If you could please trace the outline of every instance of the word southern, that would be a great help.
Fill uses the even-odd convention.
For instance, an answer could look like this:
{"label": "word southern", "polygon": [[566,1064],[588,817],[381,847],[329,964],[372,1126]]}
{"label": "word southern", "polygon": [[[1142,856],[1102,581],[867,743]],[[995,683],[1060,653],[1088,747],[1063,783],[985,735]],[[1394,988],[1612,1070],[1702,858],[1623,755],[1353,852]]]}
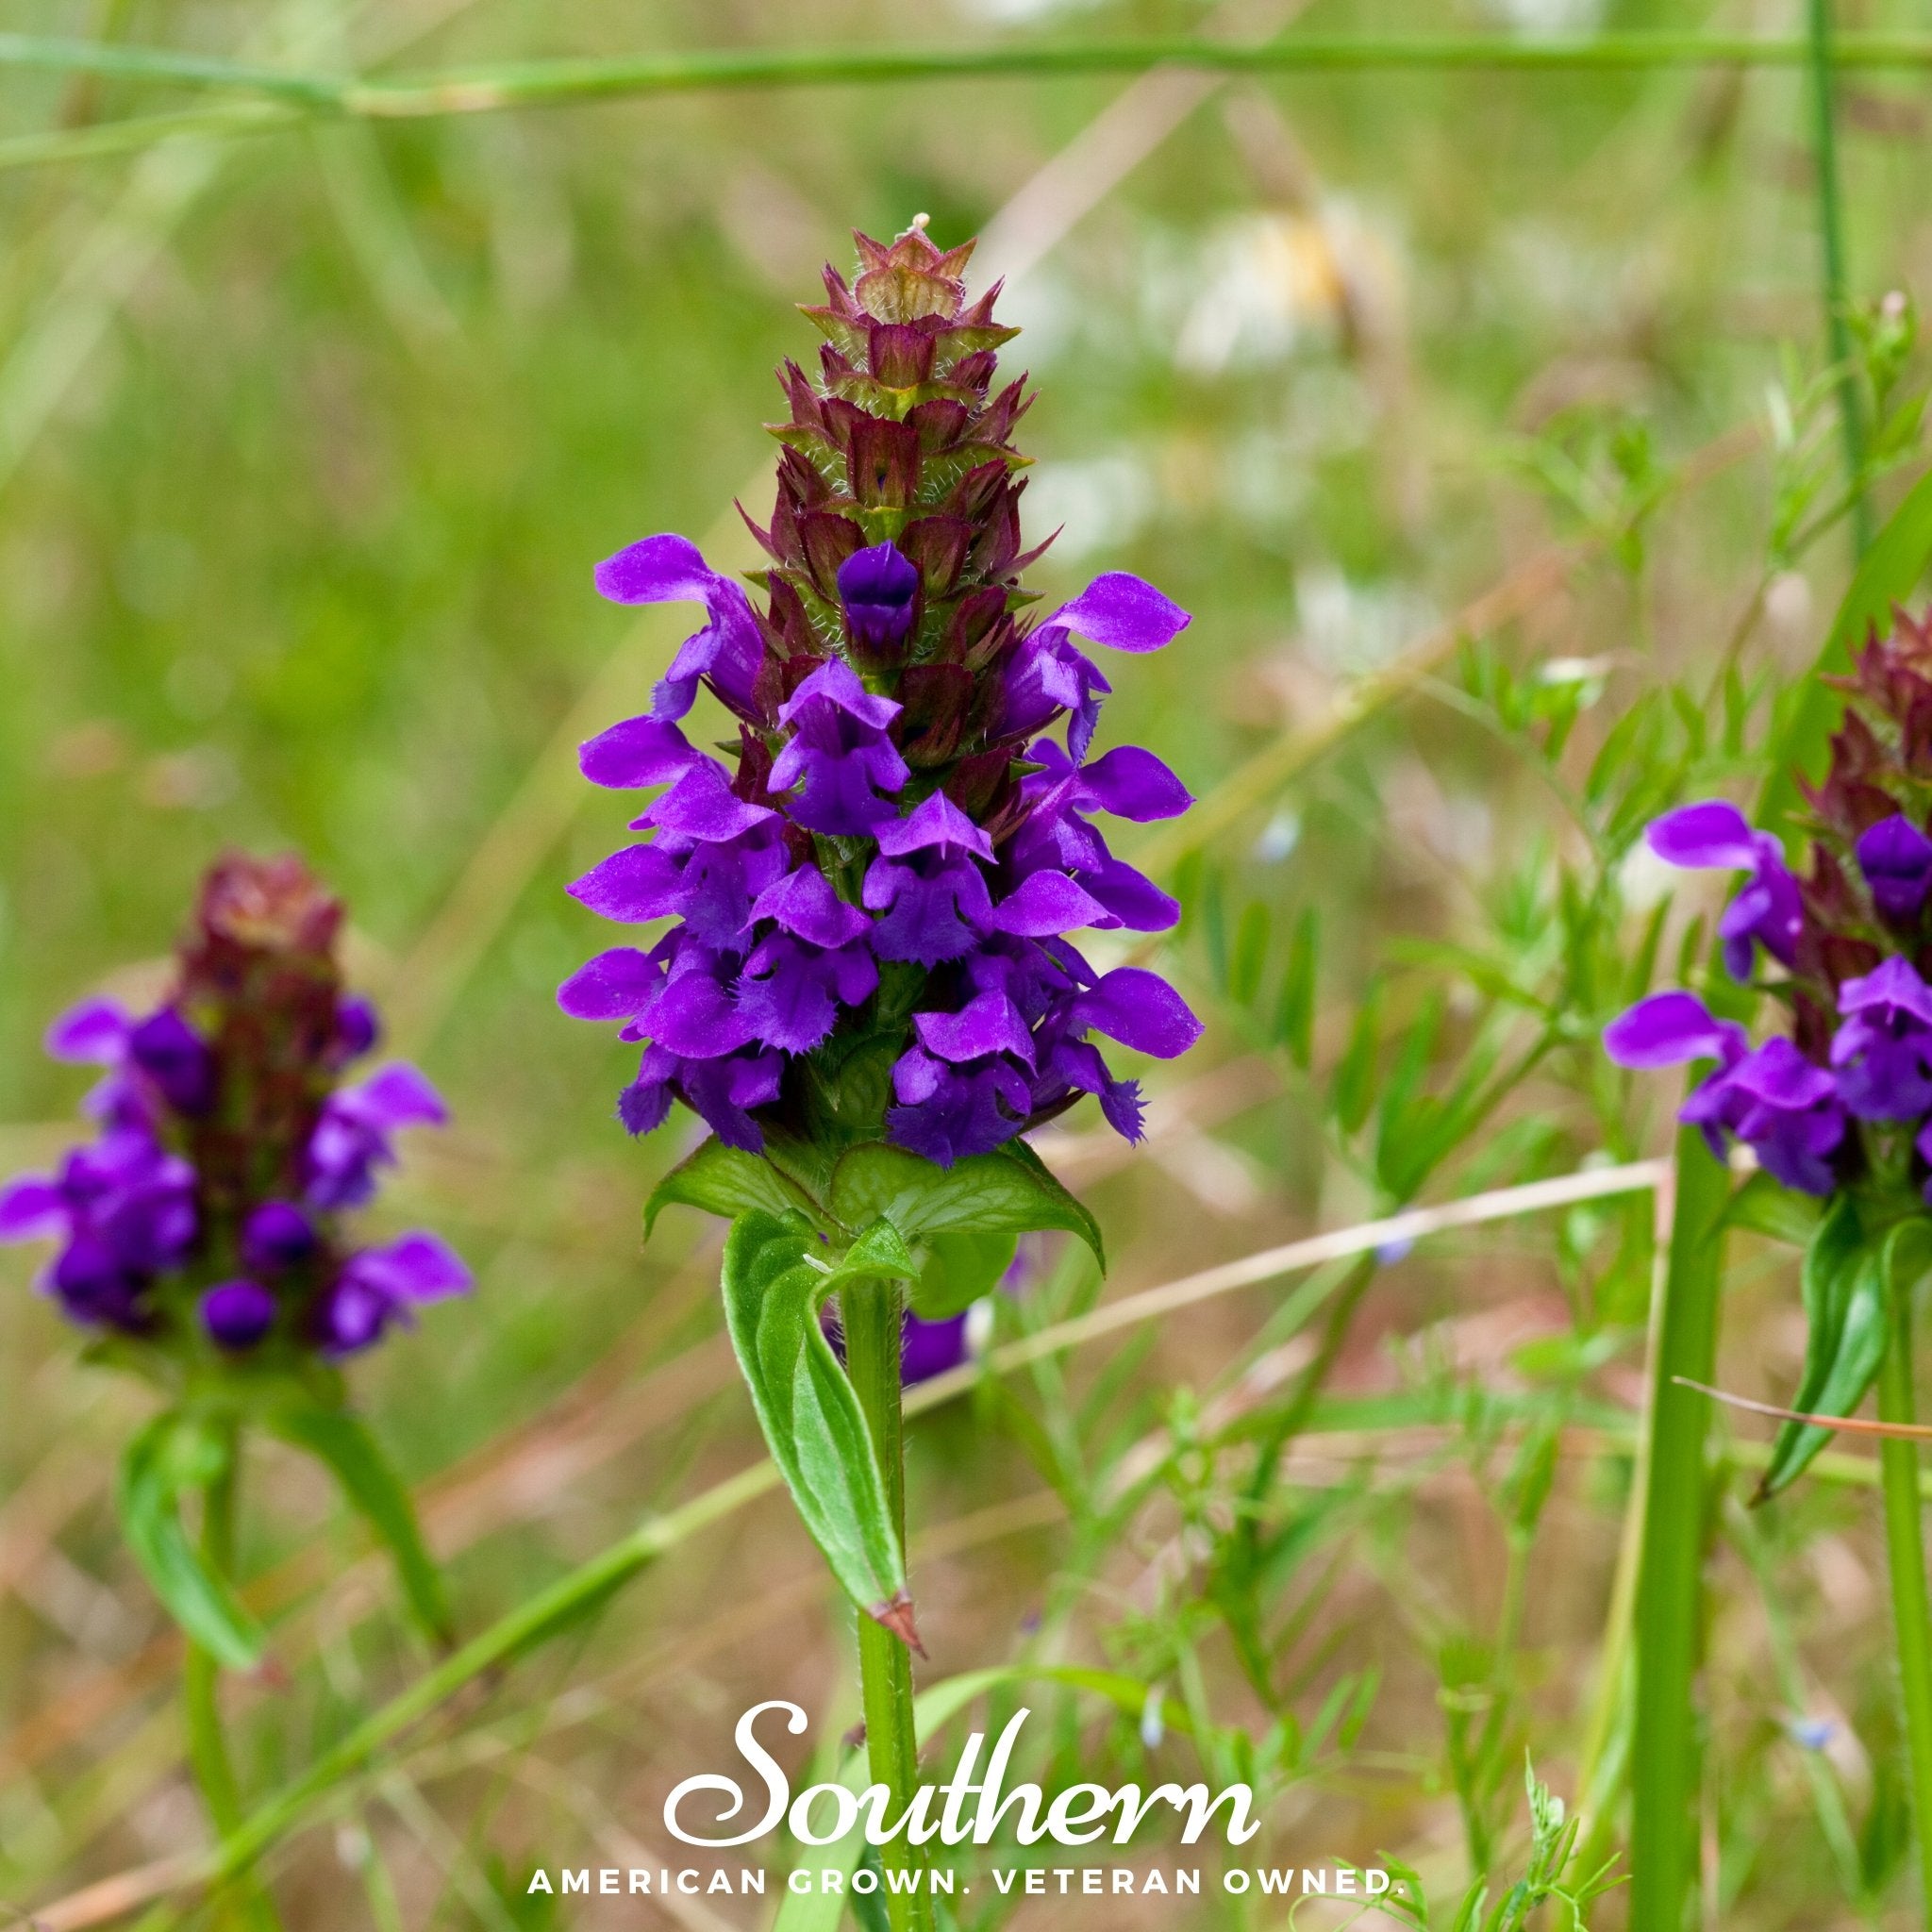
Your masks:
{"label": "word southern", "polygon": [[768,1711],[783,1711],[791,1735],[804,1734],[808,1721],[802,1707],[779,1699],[753,1706],[739,1721],[734,1735],[738,1752],[765,1787],[763,1812],[746,1828],[726,1836],[688,1828],[689,1800],[708,1792],[720,1800],[713,1825],[725,1827],[747,1813],[749,1800],[743,1784],[715,1773],[686,1777],[666,1798],[663,1814],[665,1828],[682,1843],[714,1849],[749,1844],[786,1824],[795,1840],[813,1846],[839,1842],[862,1824],[866,1842],[880,1846],[905,1834],[910,1843],[989,1844],[1010,1815],[1016,1840],[1029,1846],[1045,1838],[1068,1846],[1094,1843],[1109,1834],[1115,1845],[1128,1844],[1149,1812],[1166,1805],[1184,1820],[1180,1841],[1193,1845],[1224,1806],[1223,1829],[1229,1844],[1243,1845],[1257,1835],[1252,1787],[1235,1783],[1211,1796],[1206,1784],[1163,1784],[1143,1795],[1141,1787],[1076,1784],[1048,1798],[1038,1784],[1024,1783],[1006,1790],[1007,1768],[1030,1711],[1022,1707],[1007,1724],[976,1778],[985,1734],[970,1734],[951,1778],[941,1785],[921,1784],[896,1818],[891,1817],[891,1796],[883,1784],[856,1790],[844,1784],[820,1783],[793,1794],[786,1773],[755,1735],[758,1722]]}

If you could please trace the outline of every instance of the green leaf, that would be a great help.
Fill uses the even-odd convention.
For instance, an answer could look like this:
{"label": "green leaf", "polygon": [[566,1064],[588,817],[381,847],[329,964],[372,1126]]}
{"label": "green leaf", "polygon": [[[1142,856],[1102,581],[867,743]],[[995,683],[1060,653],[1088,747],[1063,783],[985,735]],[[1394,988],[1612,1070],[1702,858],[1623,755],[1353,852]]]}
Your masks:
{"label": "green leaf", "polygon": [[803,1520],[847,1595],[866,1613],[880,1617],[905,1595],[905,1568],[872,1442],[856,1393],[825,1340],[817,1314],[834,1272],[816,1261],[817,1236],[757,1209],[737,1219],[726,1240],[722,1274],[727,1327],[772,1456]]}
{"label": "green leaf", "polygon": [[1799,775],[1820,769],[1843,708],[1843,695],[1825,681],[1826,676],[1849,671],[1853,653],[1873,625],[1886,625],[1892,604],[1907,598],[1932,560],[1932,472],[1926,473],[1906,495],[1865,553],[1846,592],[1813,673],[1797,683],[1798,702],[1781,724],[1771,748],[1770,775],[1760,801],[1757,823],[1775,828],[1799,803]]}
{"label": "green leaf", "polygon": [[918,1262],[892,1220],[881,1215],[861,1232],[824,1274],[821,1283],[820,1301],[832,1290],[849,1281],[882,1276],[909,1281],[919,1273]]}
{"label": "green leaf", "polygon": [[1759,1169],[1737,1191],[1724,1216],[1726,1224],[1746,1229],[1800,1247],[1808,1246],[1818,1229],[1820,1217],[1817,1200],[1781,1185],[1768,1171]]}
{"label": "green leaf", "polygon": [[1366,1121],[1374,1097],[1374,1084],[1381,1045],[1381,986],[1373,984],[1357,1012],[1346,1048],[1333,1076],[1332,1105],[1337,1124],[1343,1134],[1354,1135]]}
{"label": "green leaf", "polygon": [[647,1201],[644,1212],[645,1234],[648,1239],[659,1210],[669,1204],[689,1205],[730,1219],[756,1209],[781,1218],[791,1212],[812,1211],[813,1202],[762,1156],[728,1146],[712,1136],[662,1178]]}
{"label": "green leaf", "polygon": [[[1904,1229],[1895,1226],[1878,1243],[1866,1239],[1855,1202],[1841,1194],[1821,1221],[1805,1257],[1801,1285],[1808,1326],[1804,1375],[1790,1407],[1808,1413],[1845,1417],[1856,1408],[1876,1377],[1887,1345],[1886,1287]],[[1830,1440],[1833,1432],[1823,1425],[1787,1422],[1781,1426],[1757,1492],[1760,1500],[1776,1493],[1796,1478]]]}
{"label": "green leaf", "polygon": [[422,1538],[408,1491],[361,1422],[348,1410],[301,1405],[274,1411],[266,1418],[270,1427],[286,1441],[316,1457],[329,1469],[349,1500],[391,1555],[412,1615],[434,1642],[452,1641],[453,1626],[440,1573]]}
{"label": "green leaf", "polygon": [[924,1320],[937,1321],[957,1315],[994,1290],[1012,1261],[1017,1246],[1017,1234],[971,1231],[929,1235],[925,1241],[925,1260],[910,1289],[911,1312]]}
{"label": "green leaf", "polygon": [[867,1143],[845,1152],[834,1169],[828,1199],[832,1212],[845,1227],[865,1227],[884,1216],[908,1240],[953,1232],[1012,1233],[1055,1229],[1077,1234],[1105,1267],[1103,1245],[1098,1226],[1087,1209],[1054,1177],[1031,1148],[1012,1141],[995,1152],[968,1158],[943,1169],[907,1151],[878,1143]]}
{"label": "green leaf", "polygon": [[175,1409],[157,1417],[132,1440],[123,1457],[116,1500],[128,1545],[166,1609],[192,1641],[229,1669],[251,1670],[259,1660],[265,1640],[261,1626],[236,1598],[227,1584],[204,1562],[182,1523],[181,1502],[188,1493],[208,1489],[225,1474],[229,1449],[210,1428]]}
{"label": "green leaf", "polygon": [[1318,912],[1312,907],[1305,908],[1297,921],[1281,986],[1274,1023],[1276,1036],[1297,1067],[1306,1072],[1310,1061],[1319,944]]}

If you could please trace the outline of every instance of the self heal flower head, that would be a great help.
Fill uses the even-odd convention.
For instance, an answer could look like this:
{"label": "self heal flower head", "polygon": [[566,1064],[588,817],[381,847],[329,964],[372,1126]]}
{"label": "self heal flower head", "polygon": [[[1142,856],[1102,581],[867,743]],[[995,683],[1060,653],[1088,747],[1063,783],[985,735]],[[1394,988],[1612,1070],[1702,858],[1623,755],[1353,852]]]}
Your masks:
{"label": "self heal flower head", "polygon": [[[660,792],[632,824],[648,837],[604,860],[570,889],[588,908],[617,924],[660,928],[598,953],[558,991],[567,1014],[608,1024],[644,1050],[617,1111],[630,1132],[651,1132],[683,1105],[731,1146],[760,1151],[769,1127],[808,1138],[828,1119],[846,1136],[888,1140],[943,1164],[997,1147],[1091,1093],[1123,1132],[1140,1131],[1136,1087],[1106,1064],[1101,1039],[1139,1051],[1179,1052],[1198,1027],[1141,1027],[1114,1010],[1098,976],[1078,967],[1066,936],[1086,926],[1158,932],[1176,921],[1173,898],[1111,854],[1092,820],[1104,812],[1143,823],[1185,810],[1188,791],[1150,752],[1094,744],[1107,680],[1082,647],[1149,653],[1183,630],[1188,613],[1138,577],[1111,572],[1032,623],[1019,514],[1025,462],[1011,435],[1029,400],[1019,383],[997,383],[997,350],[1013,334],[962,281],[971,247],[942,253],[916,228],[887,244],[858,237],[861,269],[854,282],[828,269],[825,304],[805,311],[824,338],[814,373],[789,362],[779,375],[789,407],[770,525],[752,526],[769,563],[748,599],[679,538],[647,538],[599,569],[606,595],[698,600],[710,621],[681,653],[650,714],[617,723],[581,749],[591,783]],[[736,759],[697,750],[680,728],[703,682],[737,719]]]}
{"label": "self heal flower head", "polygon": [[[157,1351],[238,1366],[258,1357],[286,1365],[289,1351],[333,1346],[324,1317],[342,1280],[368,1272],[341,1213],[373,1194],[378,1169],[393,1160],[392,1133],[444,1118],[441,1102],[418,1072],[397,1064],[343,1086],[342,1068],[372,1046],[380,1029],[367,1002],[343,994],[333,951],[341,910],[296,860],[228,857],[209,871],[177,955],[175,983],[160,1008],[142,1018],[107,1001],[87,1001],[56,1023],[47,1039],[54,1057],[105,1066],[107,1077],[87,1102],[98,1132],[50,1174],[23,1176],[0,1190],[0,1241],[50,1240],[58,1245],[41,1283],[75,1322],[136,1337]],[[429,1241],[442,1259],[444,1292],[461,1267],[431,1236],[409,1236],[391,1248]]]}

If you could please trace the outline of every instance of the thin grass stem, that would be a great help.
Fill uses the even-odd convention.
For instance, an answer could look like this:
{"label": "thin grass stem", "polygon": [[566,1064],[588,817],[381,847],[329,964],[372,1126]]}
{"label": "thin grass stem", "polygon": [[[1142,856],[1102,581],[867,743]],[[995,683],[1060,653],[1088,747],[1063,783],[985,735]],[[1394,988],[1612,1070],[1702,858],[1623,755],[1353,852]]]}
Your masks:
{"label": "thin grass stem", "polygon": [[1873,540],[1872,513],[1865,487],[1866,440],[1863,405],[1848,319],[1848,284],[1843,208],[1839,171],[1835,108],[1837,51],[1834,42],[1832,0],[1807,0],[1807,60],[1814,129],[1814,167],[1821,242],[1822,291],[1830,359],[1838,372],[1837,390],[1850,494],[1850,523],[1856,555],[1862,557]]}
{"label": "thin grass stem", "polygon": [[[1907,1437],[1887,1437],[1880,1447],[1887,1547],[1895,1621],[1900,1682],[1905,1716],[1913,1816],[1919,1854],[1924,1923],[1932,1927],[1932,1606],[1928,1606],[1916,1442]],[[1910,1285],[1892,1285],[1890,1340],[1880,1373],[1878,1396],[1881,1420],[1910,1425],[1915,1410]]]}

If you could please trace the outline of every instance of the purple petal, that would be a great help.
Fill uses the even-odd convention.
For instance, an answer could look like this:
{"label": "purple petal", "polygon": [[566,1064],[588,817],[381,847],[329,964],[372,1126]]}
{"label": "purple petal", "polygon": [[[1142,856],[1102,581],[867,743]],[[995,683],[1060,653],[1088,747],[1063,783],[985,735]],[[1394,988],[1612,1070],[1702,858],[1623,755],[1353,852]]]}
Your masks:
{"label": "purple petal", "polygon": [[1162,647],[1191,621],[1188,612],[1146,582],[1126,573],[1108,573],[1094,579],[1077,597],[1055,612],[1041,627],[1060,626],[1094,642],[1131,653],[1146,653]]}
{"label": "purple petal", "polygon": [[471,1271],[454,1251],[437,1237],[425,1231],[411,1231],[386,1244],[360,1251],[349,1264],[359,1279],[393,1299],[421,1305],[466,1292],[474,1286]]}
{"label": "purple petal", "polygon": [[273,1327],[276,1313],[276,1299],[268,1290],[252,1280],[235,1279],[212,1288],[201,1298],[199,1313],[208,1337],[221,1348],[237,1351],[251,1348],[259,1342]]}
{"label": "purple petal", "polygon": [[623,721],[579,746],[580,772],[591,782],[609,789],[636,789],[672,781],[702,755],[691,748],[676,725],[647,715]]}
{"label": "purple petal", "polygon": [[1142,823],[1180,816],[1194,802],[1191,793],[1162,760],[1142,747],[1123,744],[1078,769],[1079,783],[1096,807],[1115,816]]}
{"label": "purple petal", "polygon": [[44,1049],[52,1058],[71,1062],[113,1064],[123,1058],[133,1024],[130,1015],[116,1001],[95,998],[77,1005],[57,1019],[44,1036]]}
{"label": "purple petal", "polygon": [[956,1368],[967,1359],[967,1313],[934,1322],[908,1315],[902,1331],[901,1377],[903,1386],[911,1387]]}
{"label": "purple petal", "polygon": [[1780,1110],[1809,1108],[1835,1096],[1836,1085],[1830,1074],[1806,1058],[1789,1039],[1775,1035],[1743,1058],[1729,1073],[1730,1083],[1753,1098]]}
{"label": "purple petal", "polygon": [[440,1125],[447,1123],[448,1112],[436,1089],[419,1070],[406,1062],[392,1062],[355,1087],[342,1090],[340,1098],[350,1101],[364,1119],[384,1130],[415,1125]]}
{"label": "purple petal", "polygon": [[733,1053],[751,1039],[751,1027],[721,986],[706,972],[694,970],[674,979],[651,1011],[641,1031],[683,1058],[708,1059]]}
{"label": "purple petal", "polygon": [[304,1263],[316,1253],[320,1244],[318,1232],[306,1211],[290,1202],[274,1200],[263,1203],[251,1212],[242,1230],[241,1250],[243,1266],[257,1274],[271,1274]]}
{"label": "purple petal", "polygon": [[1108,921],[1137,931],[1154,932],[1169,930],[1178,923],[1181,910],[1179,901],[1164,891],[1130,865],[1109,857],[1095,871],[1083,874],[1082,883],[1108,914]]}
{"label": "purple petal", "polygon": [[811,703],[827,703],[874,729],[884,730],[903,707],[888,697],[868,692],[857,674],[841,659],[830,658],[802,682],[790,699],[778,710],[780,724],[791,724]]}
{"label": "purple petal", "polygon": [[1745,1040],[1744,1030],[1734,1023],[1717,1021],[1694,994],[1674,990],[1646,998],[1611,1022],[1603,1033],[1606,1055],[1617,1065],[1637,1070],[1650,1070],[1711,1057],[1731,1063],[1742,1055]]}
{"label": "purple petal", "polygon": [[1652,851],[1668,863],[1684,868],[1739,869],[1756,867],[1763,854],[1762,841],[1735,805],[1720,800],[1692,804],[1661,816],[1648,826],[1645,837]]}
{"label": "purple petal", "polygon": [[988,834],[943,792],[934,792],[904,819],[882,826],[876,834],[880,852],[890,857],[900,857],[921,849],[938,847],[944,851],[964,850],[990,860],[993,854]]}
{"label": "purple petal", "polygon": [[1104,974],[1096,986],[1074,1000],[1069,1017],[1075,1032],[1091,1026],[1129,1047],[1161,1058],[1173,1058],[1191,1047],[1201,1035],[1202,1025],[1177,992],[1156,974],[1140,968],[1123,967]]}
{"label": "purple petal", "polygon": [[1886,958],[1873,973],[1845,980],[1839,990],[1838,1004],[1841,1013],[1854,1014],[1875,1008],[1894,1009],[1932,1026],[1932,990],[1906,958],[1895,956]]}
{"label": "purple petal", "polygon": [[569,894],[602,917],[621,923],[643,923],[682,910],[683,869],[670,854],[652,844],[638,844],[619,850],[568,887]]}
{"label": "purple petal", "polygon": [[0,1189],[0,1242],[15,1242],[65,1235],[69,1216],[64,1197],[58,1184],[49,1177],[32,1174],[20,1176]]}
{"label": "purple petal", "polygon": [[598,592],[608,600],[625,605],[681,601],[705,601],[720,580],[720,575],[710,569],[694,544],[675,533],[665,533],[637,541],[595,566],[594,582]]}
{"label": "purple petal", "polygon": [[663,970],[648,955],[635,948],[615,948],[595,956],[561,985],[557,1002],[564,1012],[578,1019],[596,1021],[629,1018],[661,988]]}
{"label": "purple petal", "polygon": [[338,1003],[336,1025],[336,1049],[342,1060],[358,1058],[374,1049],[381,1035],[380,1021],[373,1003],[364,997],[350,994]]}
{"label": "purple petal", "polygon": [[1052,936],[1102,923],[1108,918],[1108,910],[1065,874],[1042,870],[1027,875],[1015,891],[994,907],[987,923],[995,930],[1033,938]]}
{"label": "purple petal", "polygon": [[127,1039],[128,1057],[152,1080],[170,1105],[181,1114],[193,1115],[206,1111],[214,1102],[218,1074],[214,1059],[206,1042],[173,1008],[164,1008],[133,1028]]}
{"label": "purple petal", "polygon": [[727,776],[717,763],[707,758],[691,766],[636,823],[704,841],[716,842],[734,838],[777,817],[770,809],[746,803],[732,792]]}
{"label": "purple petal", "polygon": [[995,1052],[1008,1052],[1032,1065],[1035,1043],[1020,1014],[1004,992],[997,990],[979,994],[957,1013],[921,1012],[914,1014],[914,1024],[920,1041],[932,1054],[949,1062],[965,1062]]}
{"label": "purple petal", "polygon": [[753,920],[771,919],[785,930],[823,947],[840,947],[858,939],[870,930],[871,923],[861,909],[840,899],[827,879],[814,867],[801,866],[789,874],[760,893],[752,909]]}

